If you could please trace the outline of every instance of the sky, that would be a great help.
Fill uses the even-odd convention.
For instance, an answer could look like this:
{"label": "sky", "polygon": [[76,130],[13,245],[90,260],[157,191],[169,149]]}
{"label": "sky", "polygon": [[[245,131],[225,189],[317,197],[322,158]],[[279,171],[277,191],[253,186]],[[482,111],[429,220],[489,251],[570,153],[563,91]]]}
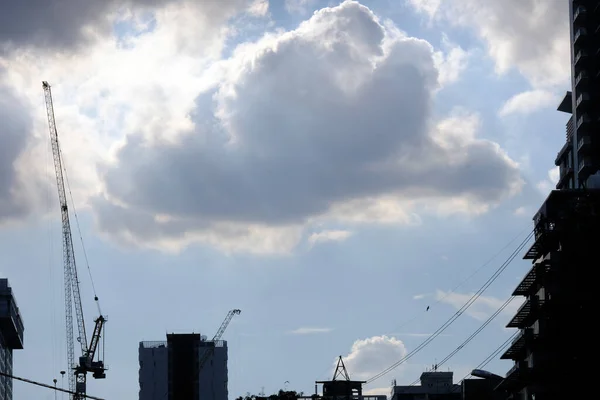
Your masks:
{"label": "sky", "polygon": [[[57,126],[72,200],[71,217],[87,331],[99,313],[93,300],[97,292],[102,313],[108,316],[105,339],[106,380],[88,382],[88,394],[109,399],[135,399],[138,391],[138,344],[145,340],[164,340],[166,333],[198,332],[212,337],[230,309],[241,308],[223,337],[229,344],[229,397],[287,388],[312,394],[315,380],[332,378],[336,357],[343,356],[352,379],[369,379],[415,349],[449,318],[494,274],[532,228],[532,217],[558,179],[553,160],[564,142],[567,116],[555,110],[570,85],[567,1],[523,0],[364,0],[360,1],[276,0],[26,0],[4,3],[0,23],[0,276],[9,279],[25,324],[25,348],[14,352],[14,375],[50,384],[66,366],[60,213],[41,81],[51,83]],[[424,371],[448,355],[501,306],[530,267],[519,255],[464,314],[437,338],[396,369],[366,386],[368,393],[389,393],[390,381],[409,385]],[[515,299],[490,325],[439,369],[453,371],[456,383],[514,333],[504,327],[523,299]],[[14,398],[54,399],[52,390],[14,382]],[[485,368],[503,375],[512,365],[496,359]]]}

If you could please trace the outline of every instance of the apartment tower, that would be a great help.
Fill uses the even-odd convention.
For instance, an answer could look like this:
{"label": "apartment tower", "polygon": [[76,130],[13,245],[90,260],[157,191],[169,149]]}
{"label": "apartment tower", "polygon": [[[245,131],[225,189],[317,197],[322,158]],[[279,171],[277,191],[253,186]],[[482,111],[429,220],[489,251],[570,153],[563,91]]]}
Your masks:
{"label": "apartment tower", "polygon": [[526,300],[506,327],[519,328],[519,334],[501,358],[513,360],[514,365],[496,389],[505,392],[509,398],[523,400],[538,400],[587,397],[595,375],[593,365],[596,343],[593,339],[593,317],[598,310],[594,295],[595,283],[592,272],[598,261],[595,247],[600,243],[600,138],[598,130],[600,123],[600,0],[569,0],[572,73],[572,87],[558,107],[559,111],[571,114],[567,126],[566,142],[556,158],[556,165],[560,168],[559,182],[534,217],[534,243],[523,258],[532,260],[532,267],[514,291],[513,296],[524,296]]}
{"label": "apartment tower", "polygon": [[[139,349],[139,400],[228,400],[227,342],[222,340],[216,341],[210,341],[199,334],[167,334],[167,341],[140,342]],[[211,353],[204,363],[200,365],[203,355],[207,352]]]}

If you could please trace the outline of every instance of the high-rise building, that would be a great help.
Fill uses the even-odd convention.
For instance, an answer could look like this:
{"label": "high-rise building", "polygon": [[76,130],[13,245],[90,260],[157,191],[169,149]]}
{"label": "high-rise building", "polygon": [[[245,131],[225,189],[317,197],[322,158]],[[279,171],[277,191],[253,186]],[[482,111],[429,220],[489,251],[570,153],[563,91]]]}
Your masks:
{"label": "high-rise building", "polygon": [[[167,341],[151,342],[141,342],[139,348],[139,400],[192,400],[196,399],[209,400],[228,400],[227,342],[222,340],[216,341],[210,341],[198,334],[167,334]],[[207,351],[212,352],[200,369],[200,362]]]}
{"label": "high-rise building", "polygon": [[600,105],[600,40],[600,3],[596,0],[569,0],[569,8],[571,48],[571,69],[572,91],[568,92],[564,99],[560,104],[559,110],[572,115],[567,124],[567,141],[557,156],[556,165],[560,167],[560,179],[557,189],[590,187],[599,187],[598,176],[591,177],[600,171],[600,138],[593,134],[600,128],[600,123],[598,110]]}
{"label": "high-rise building", "polygon": [[[18,349],[23,349],[24,326],[10,286],[7,279],[0,279],[0,371],[6,374],[12,375],[13,363],[13,350]],[[0,400],[12,400],[12,379],[4,376],[0,376]]]}
{"label": "high-rise building", "polygon": [[596,0],[569,0],[571,34],[572,87],[559,106],[559,110],[571,114],[567,127],[566,142],[555,160],[560,172],[557,190],[553,190],[534,217],[534,243],[523,258],[532,260],[532,268],[513,292],[513,296],[525,296],[525,301],[507,326],[521,330],[501,358],[513,360],[515,364],[496,389],[508,393],[512,399],[527,400],[542,400],[560,398],[584,398],[594,380],[594,369],[589,367],[594,361],[595,340],[589,327],[590,319],[597,311],[594,292],[593,266],[598,261],[595,246],[600,242],[600,139],[596,134],[600,127],[600,3]]}

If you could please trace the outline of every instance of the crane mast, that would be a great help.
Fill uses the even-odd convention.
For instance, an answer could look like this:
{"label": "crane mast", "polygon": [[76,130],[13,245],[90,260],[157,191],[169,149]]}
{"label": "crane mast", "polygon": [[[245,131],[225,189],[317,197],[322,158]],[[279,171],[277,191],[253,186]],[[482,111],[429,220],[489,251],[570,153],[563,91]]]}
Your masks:
{"label": "crane mast", "polygon": [[[226,317],[217,332],[212,339],[213,343],[217,341],[221,338],[232,319],[234,315],[239,315],[242,311],[239,309],[234,309],[229,311]],[[207,349],[207,350],[203,352],[201,359],[199,361],[199,370],[203,369],[203,366],[214,352],[215,347],[211,347]]]}
{"label": "crane mast", "polygon": [[[76,400],[85,398],[86,388],[86,372],[94,372],[94,378],[104,378],[104,363],[100,361],[94,362],[93,360],[104,323],[106,320],[101,314],[97,320],[90,347],[88,347],[78,278],[71,230],[65,184],[63,173],[64,169],[55,120],[51,88],[45,80],[42,84],[44,90],[45,100],[57,185],[62,224],[64,272],[65,309],[67,360],[74,373],[69,374],[69,385],[70,391],[75,393],[72,398]],[[75,361],[73,314],[74,307],[78,331],[77,339],[81,348],[81,356],[77,365]]]}

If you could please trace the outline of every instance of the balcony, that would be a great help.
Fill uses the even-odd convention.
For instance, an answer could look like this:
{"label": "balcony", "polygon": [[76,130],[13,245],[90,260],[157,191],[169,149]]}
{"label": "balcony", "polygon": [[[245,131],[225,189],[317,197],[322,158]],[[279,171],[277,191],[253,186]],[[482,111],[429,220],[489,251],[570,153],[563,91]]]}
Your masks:
{"label": "balcony", "polygon": [[580,6],[575,9],[573,17],[573,21],[576,23],[581,23],[585,19],[587,12],[586,8],[582,6]]}
{"label": "balcony", "polygon": [[580,50],[576,55],[574,61],[575,67],[580,67],[582,63],[586,60],[588,56],[586,51],[584,50]]}
{"label": "balcony", "polygon": [[586,153],[590,150],[592,146],[591,147],[592,142],[590,137],[586,135],[579,137],[577,149],[578,153]]}
{"label": "balcony", "polygon": [[512,319],[506,326],[508,328],[525,328],[531,325],[535,321],[540,310],[545,301],[544,300],[540,300],[536,297],[531,297],[520,307],[516,314]]}
{"label": "balcony", "polygon": [[587,71],[581,71],[577,76],[575,80],[575,86],[577,89],[579,85],[582,84],[586,84],[589,80],[589,73],[588,75]]}
{"label": "balcony", "polygon": [[591,157],[585,156],[580,159],[580,160],[578,164],[578,174],[585,174],[589,172],[592,168],[593,166]]}
{"label": "balcony", "polygon": [[535,264],[522,280],[512,294],[514,296],[526,296],[531,294],[532,289],[535,289],[535,284],[538,283],[545,274],[550,268],[550,261],[546,260]]}
{"label": "balcony", "polygon": [[505,378],[495,389],[497,391],[510,391],[515,392],[526,386],[529,369],[526,362],[519,361],[508,371]]}
{"label": "balcony", "polygon": [[590,97],[589,93],[585,92],[583,92],[577,97],[576,104],[576,108],[579,108],[587,105],[590,99]]}
{"label": "balcony", "polygon": [[573,43],[576,44],[579,42],[581,42],[586,38],[587,34],[587,30],[584,28],[580,28],[576,30],[576,31],[573,38]]}
{"label": "balcony", "polygon": [[568,188],[570,186],[567,186],[569,179],[573,177],[574,169],[571,167],[565,169],[564,173],[560,175],[559,180],[556,185],[556,189],[560,189],[559,190]]}
{"label": "balcony", "polygon": [[521,331],[517,337],[513,341],[510,346],[500,358],[501,359],[522,360],[526,355],[527,351],[527,347],[530,347],[534,338],[533,330],[530,328]]}
{"label": "balcony", "polygon": [[584,114],[578,118],[577,121],[577,129],[580,130],[587,128],[587,127],[591,121],[591,119],[588,114]]}
{"label": "balcony", "polygon": [[553,245],[556,245],[556,226],[554,222],[549,221],[542,215],[538,214],[534,217],[535,229],[534,227],[535,235],[535,241],[523,258],[527,260],[536,260],[552,248]]}

